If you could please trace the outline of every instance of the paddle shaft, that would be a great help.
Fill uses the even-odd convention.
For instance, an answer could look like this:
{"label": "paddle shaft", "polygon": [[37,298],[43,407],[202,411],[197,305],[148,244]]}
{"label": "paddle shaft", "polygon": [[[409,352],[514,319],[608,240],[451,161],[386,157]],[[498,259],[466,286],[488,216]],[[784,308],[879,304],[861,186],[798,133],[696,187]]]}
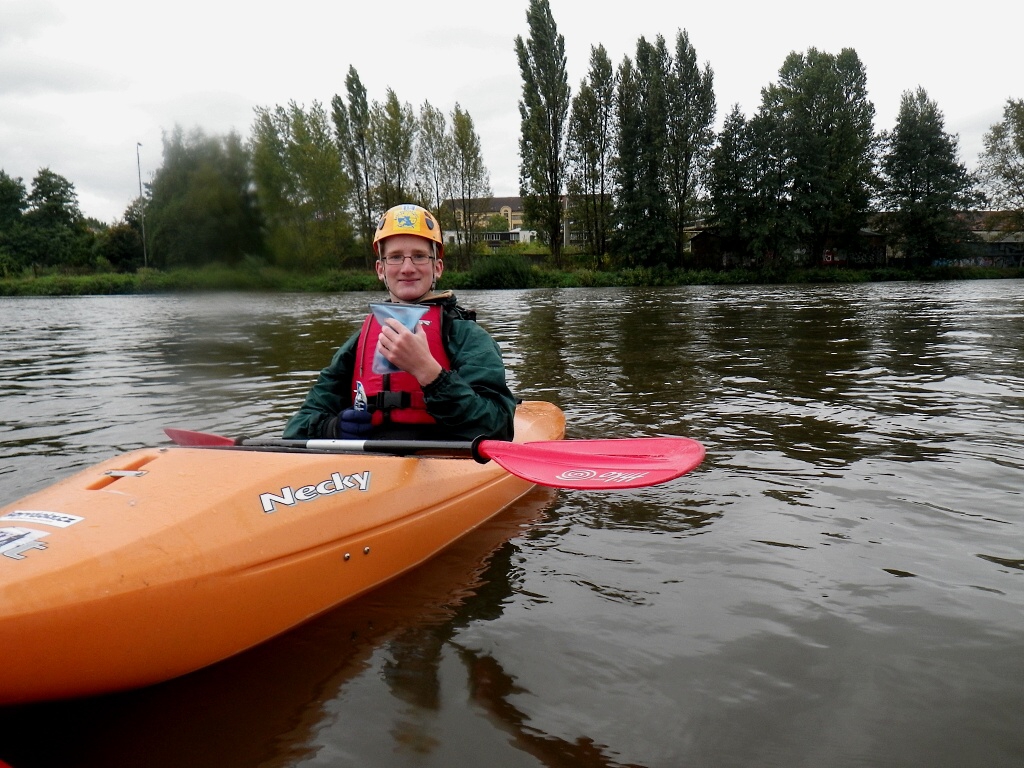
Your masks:
{"label": "paddle shaft", "polygon": [[488,460],[479,449],[481,440],[471,442],[465,441],[396,440],[382,439],[305,439],[241,438],[234,443],[239,446],[291,448],[333,452],[361,452],[395,454],[399,455],[432,452],[452,456],[463,456],[472,457],[483,464]]}

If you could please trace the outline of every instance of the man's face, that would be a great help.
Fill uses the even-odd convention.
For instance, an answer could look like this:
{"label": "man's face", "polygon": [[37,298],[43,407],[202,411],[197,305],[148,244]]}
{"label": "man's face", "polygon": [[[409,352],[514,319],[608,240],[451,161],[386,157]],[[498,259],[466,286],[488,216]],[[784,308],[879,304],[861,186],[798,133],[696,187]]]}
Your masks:
{"label": "man's face", "polygon": [[[380,242],[380,257],[376,263],[378,277],[385,282],[393,301],[409,303],[414,302],[422,297],[430,291],[435,279],[440,278],[444,266],[440,259],[434,259],[431,241],[417,235],[401,234],[388,237]],[[414,260],[423,262],[417,264]]]}

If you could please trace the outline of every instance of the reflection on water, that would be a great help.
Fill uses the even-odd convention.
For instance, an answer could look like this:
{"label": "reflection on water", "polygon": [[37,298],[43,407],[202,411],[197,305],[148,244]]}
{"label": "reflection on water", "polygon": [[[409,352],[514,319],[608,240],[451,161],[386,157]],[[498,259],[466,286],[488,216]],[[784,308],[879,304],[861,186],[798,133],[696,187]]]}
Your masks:
{"label": "reflection on water", "polygon": [[[0,757],[20,767],[55,764],[49,724],[72,724],[60,764],[90,766],[189,764],[194,766],[391,765],[523,765],[910,766],[1019,765],[1024,758],[1022,609],[1024,605],[1024,282],[988,281],[959,284],[478,292],[464,296],[502,347],[517,394],[560,404],[572,438],[684,434],[706,443],[708,459],[697,472],[663,487],[600,494],[563,491],[533,498],[425,569],[248,654],[163,686],[106,699],[0,712]],[[276,434],[337,346],[356,328],[371,296],[205,296],[3,300],[0,494],[6,502],[118,451],[163,442],[162,427],[171,425],[235,435]]]}

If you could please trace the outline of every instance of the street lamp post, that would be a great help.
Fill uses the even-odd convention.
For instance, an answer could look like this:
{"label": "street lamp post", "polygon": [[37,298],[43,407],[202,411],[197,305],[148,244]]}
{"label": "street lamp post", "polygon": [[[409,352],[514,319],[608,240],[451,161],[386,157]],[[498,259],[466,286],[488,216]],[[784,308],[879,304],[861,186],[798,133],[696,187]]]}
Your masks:
{"label": "street lamp post", "polygon": [[139,192],[139,206],[144,256],[144,267],[148,267],[148,256],[145,229],[145,220],[143,191],[141,177],[141,164],[139,150],[141,143],[137,142],[137,161]]}

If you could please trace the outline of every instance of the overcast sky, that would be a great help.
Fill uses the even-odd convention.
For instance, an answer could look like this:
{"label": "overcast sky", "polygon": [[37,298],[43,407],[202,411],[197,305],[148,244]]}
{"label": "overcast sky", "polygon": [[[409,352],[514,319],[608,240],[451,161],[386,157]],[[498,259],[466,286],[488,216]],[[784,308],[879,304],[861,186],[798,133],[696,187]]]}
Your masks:
{"label": "overcast sky", "polygon": [[[512,42],[517,34],[528,36],[525,17],[528,0],[490,3],[479,0],[434,0],[422,3],[298,0],[280,3],[241,3],[225,0],[180,0],[164,3],[121,0],[0,0],[0,168],[30,185],[39,168],[47,167],[74,183],[83,213],[108,222],[118,219],[138,192],[137,141],[144,183],[162,163],[162,135],[178,125],[220,135],[233,130],[248,139],[255,107],[319,101],[328,107],[335,93],[344,94],[344,79],[350,65],[357,69],[371,99],[383,101],[388,87],[417,110],[425,99],[448,114],[457,102],[474,118],[495,195],[517,195],[520,76]],[[813,47],[833,54],[852,46],[865,66],[877,131],[893,128],[902,92],[923,86],[945,115],[946,130],[960,137],[961,160],[973,169],[987,128],[1000,119],[1007,98],[1024,98],[1024,75],[1019,38],[1024,22],[1024,3],[1014,0],[948,7],[898,0],[837,5],[810,1],[676,3],[648,0],[596,4],[575,0],[549,0],[555,20],[566,43],[570,84],[574,92],[587,71],[591,45],[604,44],[614,64],[635,53],[636,40],[663,34],[671,48],[678,30],[686,30],[700,62],[712,66],[719,122],[735,103],[749,116],[759,107],[761,89],[775,80],[786,55]]]}

